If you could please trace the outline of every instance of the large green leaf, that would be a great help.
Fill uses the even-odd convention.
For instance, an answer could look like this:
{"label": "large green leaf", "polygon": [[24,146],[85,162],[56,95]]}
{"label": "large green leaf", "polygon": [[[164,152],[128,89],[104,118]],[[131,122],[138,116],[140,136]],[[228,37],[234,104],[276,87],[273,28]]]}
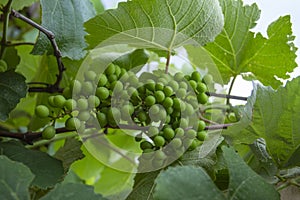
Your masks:
{"label": "large green leaf", "polygon": [[27,92],[27,86],[25,82],[25,78],[21,75],[17,73],[10,71],[6,71],[8,72],[0,73],[0,89],[1,93],[0,100],[0,120],[5,121],[8,117],[9,113],[13,110],[20,101],[21,98],[25,97],[25,96]]}
{"label": "large green leaf", "polygon": [[33,186],[37,186],[45,189],[49,187],[53,187],[57,183],[61,181],[64,171],[62,165],[60,161],[51,157],[47,154],[39,151],[29,150],[19,143],[12,141],[10,142],[0,143],[0,150],[1,154],[5,155],[12,160],[20,162],[27,166],[31,170],[35,177],[32,183]]}
{"label": "large green leaf", "polygon": [[219,189],[215,186],[213,182],[203,169],[189,166],[170,168],[159,175],[156,180],[156,185],[154,193],[154,199],[165,200],[180,200],[184,199],[193,200],[206,200],[210,199],[219,200],[225,200],[226,198]]}
{"label": "large green leaf", "polygon": [[[55,0],[51,1],[45,0],[41,0],[42,12],[42,26],[53,32],[55,34],[57,43],[62,53],[62,57],[67,57],[73,59],[80,59],[84,57],[86,52],[84,50],[86,46],[84,39],[86,33],[83,29],[83,23],[95,15],[94,7],[90,1],[72,0]],[[37,54],[41,55],[48,51],[50,53],[54,51],[49,41],[45,35],[41,33],[35,46],[33,50],[33,54]]]}
{"label": "large green leaf", "polygon": [[279,194],[273,186],[273,185],[269,184],[261,177],[254,172],[243,160],[233,149],[225,147],[221,148],[224,152],[224,157],[228,166],[229,172],[230,181],[229,186],[229,199],[248,200],[264,200],[266,199],[279,200],[280,198]]}
{"label": "large green leaf", "polygon": [[251,110],[249,109],[247,113],[248,116],[241,125],[241,122],[224,132],[224,134],[228,135],[234,143],[241,143],[252,144],[254,138],[262,138],[266,141],[268,152],[279,167],[288,167],[288,162],[295,152],[300,146],[300,123],[299,125],[300,117],[299,113],[300,107],[300,94],[299,89],[300,81],[300,77],[288,82],[285,87],[281,87],[275,90],[270,87],[266,87],[259,85],[255,87],[254,97],[253,95],[250,100],[255,102]]}
{"label": "large green leaf", "polygon": [[270,25],[267,31],[267,38],[259,33],[256,34],[250,31],[256,24],[254,23],[259,19],[260,11],[256,4],[244,6],[242,0],[220,0],[225,18],[225,25],[223,31],[216,39],[213,43],[209,44],[205,47],[215,61],[222,75],[224,84],[228,83],[232,76],[236,76],[242,73],[250,72],[259,80],[266,85],[270,85],[277,88],[282,83],[274,77],[276,76],[284,79],[288,78],[287,72],[292,72],[297,65],[295,61],[296,55],[296,49],[293,44],[294,38],[292,35],[292,30],[289,16],[281,17],[275,22]]}
{"label": "large green leaf", "polygon": [[29,200],[30,198],[29,191],[28,189],[32,180],[33,180],[34,176],[31,172],[30,169],[21,163],[16,162],[8,159],[6,156],[0,155],[0,199],[16,199]]}
{"label": "large green leaf", "polygon": [[[17,0],[13,0],[12,4],[12,8],[16,10],[20,10],[24,8],[25,7],[32,5],[35,2],[39,0],[21,0],[23,1]],[[0,0],[0,4],[5,5],[8,1],[9,0]]]}
{"label": "large green leaf", "polygon": [[156,49],[157,50],[171,51],[178,47],[188,44],[198,44],[202,45],[213,40],[217,34],[219,34],[223,26],[223,17],[221,9],[217,0],[167,0],[163,1],[153,0],[134,0],[131,1],[119,3],[118,8],[114,10],[108,10],[85,23],[86,30],[89,34],[86,37],[90,49],[95,47],[100,44],[103,46],[117,44],[130,44],[136,47]]}
{"label": "large green leaf", "polygon": [[106,200],[101,195],[97,194],[94,193],[93,188],[93,187],[82,184],[74,183],[68,183],[66,184],[61,184],[57,185],[54,189],[43,197],[42,196],[41,200],[55,200],[59,199],[70,200],[81,200],[85,199],[92,200]]}

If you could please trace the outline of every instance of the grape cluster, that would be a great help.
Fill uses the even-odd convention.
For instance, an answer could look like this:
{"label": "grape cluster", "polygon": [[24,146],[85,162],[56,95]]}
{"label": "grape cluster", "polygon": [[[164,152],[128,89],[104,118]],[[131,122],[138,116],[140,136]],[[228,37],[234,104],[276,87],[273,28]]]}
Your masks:
{"label": "grape cluster", "polygon": [[[172,75],[160,70],[153,71],[152,73],[144,72],[139,76],[116,65],[110,64],[103,73],[97,73],[92,70],[86,71],[83,76],[83,81],[75,80],[64,90],[63,95],[50,96],[48,102],[51,108],[50,109],[45,105],[40,105],[36,107],[36,115],[42,118],[49,117],[53,119],[68,116],[65,122],[65,127],[69,130],[85,130],[97,122],[101,129],[116,128],[124,129],[129,128],[136,130],[140,130],[140,134],[135,135],[136,142],[140,142],[140,148],[145,154],[152,152],[159,161],[156,165],[160,165],[169,154],[173,154],[177,150],[182,153],[187,149],[193,150],[203,142],[206,136],[205,122],[199,119],[199,106],[208,102],[207,90],[207,85],[212,83],[212,78],[209,74],[203,77],[196,71],[189,75],[185,75],[181,72]],[[48,127],[43,130],[43,137],[50,140],[55,134],[55,129]],[[54,116],[51,110],[59,108],[60,112]]]}

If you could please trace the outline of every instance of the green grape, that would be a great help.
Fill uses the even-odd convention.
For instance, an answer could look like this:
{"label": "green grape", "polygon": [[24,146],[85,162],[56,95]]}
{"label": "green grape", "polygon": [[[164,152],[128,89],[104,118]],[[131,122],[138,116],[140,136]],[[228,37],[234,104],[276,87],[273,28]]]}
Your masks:
{"label": "green grape", "polygon": [[170,107],[166,108],[167,115],[168,113],[169,115],[173,113],[174,110],[173,107]]}
{"label": "green grape", "polygon": [[79,113],[77,117],[79,120],[84,121],[88,121],[90,119],[91,115],[89,111],[83,111],[79,112]]}
{"label": "green grape", "polygon": [[97,96],[93,95],[90,95],[92,96],[89,96],[88,100],[88,104],[90,108],[94,108],[99,106],[100,104],[100,100]]}
{"label": "green grape", "polygon": [[72,110],[76,109],[77,103],[74,99],[68,99],[67,101],[66,99],[64,106],[66,109],[66,110],[70,111],[74,111]]}
{"label": "green grape", "polygon": [[188,149],[190,151],[191,151],[197,148],[200,144],[198,140],[194,139],[191,143]]}
{"label": "green grape", "polygon": [[156,81],[162,84],[163,85],[167,85],[168,83],[168,81],[167,80],[163,78],[160,78]]}
{"label": "green grape", "polygon": [[103,128],[108,124],[107,119],[105,114],[101,112],[98,112],[97,115],[97,119],[99,123],[101,128]]}
{"label": "green grape", "polygon": [[[159,112],[158,116],[156,116],[157,119],[163,122],[166,121],[167,116],[167,112],[166,111],[162,106]],[[154,119],[153,121],[155,121]]]}
{"label": "green grape", "polygon": [[206,84],[202,83],[203,82],[198,82],[197,87],[198,88],[196,88],[199,93],[203,93],[207,91],[207,87]]}
{"label": "green grape", "polygon": [[49,140],[53,138],[54,137],[56,133],[56,129],[52,126],[47,126],[42,132],[42,138],[45,139]]}
{"label": "green grape", "polygon": [[213,83],[213,79],[212,75],[208,74],[203,77],[203,82],[205,82],[207,84],[212,84]]}
{"label": "green grape", "polygon": [[156,159],[152,160],[152,167],[156,169],[164,167],[164,160],[163,160]]}
{"label": "green grape", "polygon": [[103,87],[98,87],[96,90],[96,96],[101,100],[106,100],[108,98],[110,94],[109,95],[109,90],[107,88]]}
{"label": "green grape", "polygon": [[54,96],[53,102],[55,106],[55,107],[62,108],[63,108],[66,101],[65,97],[61,95],[58,95]]}
{"label": "green grape", "polygon": [[7,68],[7,64],[4,60],[0,60],[0,72],[4,72],[7,71],[8,67]]}
{"label": "green grape", "polygon": [[165,153],[161,150],[156,150],[158,151],[155,151],[154,155],[155,159],[160,160],[165,160],[167,157]]}
{"label": "green grape", "polygon": [[150,126],[148,130],[148,134],[146,134],[150,137],[155,136],[159,134],[159,129],[158,128],[154,126]]}
{"label": "green grape", "polygon": [[201,82],[201,76],[199,72],[198,71],[194,71],[191,75],[191,79],[197,82]]}
{"label": "green grape", "polygon": [[115,73],[115,65],[111,63],[112,64],[109,64],[105,71],[106,75],[110,75]]}
{"label": "green grape", "polygon": [[208,101],[208,97],[205,93],[201,93],[197,95],[197,99],[200,104],[206,104]]}
{"label": "green grape", "polygon": [[180,108],[181,112],[185,111],[186,109],[186,103],[184,101],[180,100]]}
{"label": "green grape", "polygon": [[197,139],[201,141],[204,141],[206,137],[207,133],[206,131],[199,131],[197,134]]}
{"label": "green grape", "polygon": [[118,122],[119,122],[121,118],[121,113],[117,108],[113,107],[111,109],[110,107],[107,114],[107,118],[109,123],[112,122],[113,125],[117,125],[113,123]]}
{"label": "green grape", "polygon": [[197,134],[197,132],[195,130],[191,129],[186,132],[186,136],[191,139],[192,139],[196,138]]}
{"label": "green grape", "polygon": [[180,127],[175,129],[175,134],[176,138],[181,138],[184,136],[184,132],[185,133],[183,128]]}
{"label": "green grape", "polygon": [[150,107],[151,106],[155,104],[156,102],[156,101],[155,97],[151,95],[152,96],[147,96],[145,100],[145,105]]}
{"label": "green grape", "polygon": [[116,96],[116,94],[119,95],[119,93],[123,91],[123,83],[120,81],[116,81],[116,83],[115,83],[113,92]]}
{"label": "green grape", "polygon": [[81,125],[81,121],[77,118],[73,117],[69,118],[68,118],[65,123],[65,126],[67,130],[74,130],[79,129]]}
{"label": "green grape", "polygon": [[199,120],[198,123],[198,129],[196,130],[201,131],[203,131],[205,129],[206,125],[206,124],[203,120]]}
{"label": "green grape", "polygon": [[173,106],[174,110],[180,110],[181,106],[181,102],[180,99],[176,98],[174,98],[173,101]]}
{"label": "green grape", "polygon": [[129,79],[129,83],[130,85],[135,87],[136,86],[137,86],[139,82],[138,78],[134,75],[132,76],[130,76]]}
{"label": "green grape", "polygon": [[82,85],[81,82],[77,81],[79,80],[74,80],[72,84],[71,85],[71,89],[73,94],[75,95],[80,93],[82,89]]}
{"label": "green grape", "polygon": [[164,128],[163,132],[163,136],[166,140],[170,140],[174,138],[175,134],[174,130],[171,128]]}
{"label": "green grape", "polygon": [[156,147],[160,147],[164,146],[165,142],[165,138],[161,136],[158,135],[154,137],[153,141]]}
{"label": "green grape", "polygon": [[65,89],[64,87],[63,93],[62,93],[65,98],[68,99],[72,98],[72,92],[70,88],[71,87],[66,87]]}
{"label": "green grape", "polygon": [[163,102],[163,106],[167,109],[168,108],[172,108],[173,104],[173,99],[169,97],[166,97],[164,101]]}
{"label": "green grape", "polygon": [[151,149],[153,148],[153,146],[150,142],[146,141],[144,141],[140,143],[140,147],[142,150]]}
{"label": "green grape", "polygon": [[185,115],[190,116],[192,116],[193,115],[195,111],[192,105],[188,103],[186,103]]}
{"label": "green grape", "polygon": [[138,118],[140,122],[146,122],[148,118],[147,113],[145,111],[141,111],[137,114],[137,118]]}
{"label": "green grape", "polygon": [[191,76],[190,75],[186,75],[185,74],[184,79],[187,81],[191,80]]}
{"label": "green grape", "polygon": [[180,121],[180,127],[184,129],[188,128],[189,123],[188,119],[184,118],[181,118]]}
{"label": "green grape", "polygon": [[160,91],[164,90],[164,84],[160,82],[158,82],[155,86],[155,90],[158,90],[156,91],[160,90],[162,90]]}
{"label": "green grape", "polygon": [[154,94],[155,97],[157,102],[159,103],[164,101],[163,100],[165,99],[165,94],[161,91],[156,91]]}
{"label": "green grape", "polygon": [[98,87],[102,87],[106,85],[108,81],[108,80],[105,74],[100,74],[100,75],[98,83]]}
{"label": "green grape", "polygon": [[48,98],[48,102],[50,106],[55,107],[54,102],[54,96],[49,96]]}
{"label": "green grape", "polygon": [[179,85],[177,81],[173,80],[171,80],[168,85],[174,90],[172,91],[177,91],[179,89]]}
{"label": "green grape", "polygon": [[111,83],[118,80],[118,76],[116,74],[112,74],[108,76],[108,81]]}
{"label": "green grape", "polygon": [[183,81],[179,83],[179,88],[181,88],[187,90],[188,90],[188,84],[184,81]]}
{"label": "green grape", "polygon": [[172,139],[170,143],[170,146],[171,144],[173,148],[176,149],[180,148],[182,145],[182,141],[179,137],[175,137],[177,138]]}
{"label": "green grape", "polygon": [[89,105],[88,102],[88,100],[84,98],[81,98],[77,100],[77,108],[80,110],[87,110]]}
{"label": "green grape", "polygon": [[38,117],[43,118],[45,118],[49,116],[50,112],[48,108],[49,107],[47,107],[44,105],[38,105],[35,109],[35,113]]}
{"label": "green grape", "polygon": [[121,68],[117,65],[115,65],[115,73],[117,76],[118,78],[120,76],[121,72]]}
{"label": "green grape", "polygon": [[94,93],[94,86],[92,82],[84,82],[82,85],[82,90],[83,94],[88,95],[90,95]]}
{"label": "green grape", "polygon": [[186,89],[182,88],[181,88],[177,90],[176,93],[176,97],[181,99],[185,97],[186,95]]}
{"label": "green grape", "polygon": [[174,76],[174,79],[177,81],[182,81],[183,80],[185,75],[181,72],[177,72]]}
{"label": "green grape", "polygon": [[163,90],[165,95],[167,97],[168,97],[172,96],[174,92],[171,86],[166,86],[166,88],[165,86]]}
{"label": "green grape", "polygon": [[89,81],[93,81],[92,82],[96,79],[97,75],[94,71],[85,71],[84,74],[85,79]]}
{"label": "green grape", "polygon": [[154,80],[149,79],[146,81],[145,88],[146,88],[151,91],[155,91],[156,84]]}
{"label": "green grape", "polygon": [[121,111],[121,115],[122,119],[127,120],[131,119],[131,116],[134,112],[134,108],[132,104],[128,104],[123,106],[122,105]]}
{"label": "green grape", "polygon": [[189,84],[193,90],[196,90],[197,88],[197,82],[193,80],[189,80]]}

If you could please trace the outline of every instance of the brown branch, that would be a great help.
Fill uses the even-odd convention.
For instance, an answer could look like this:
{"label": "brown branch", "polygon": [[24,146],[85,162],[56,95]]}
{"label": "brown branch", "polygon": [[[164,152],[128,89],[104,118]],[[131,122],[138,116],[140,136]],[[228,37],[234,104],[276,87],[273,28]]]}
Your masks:
{"label": "brown branch", "polygon": [[232,99],[246,101],[249,99],[247,97],[243,97],[231,95],[221,94],[219,94],[207,92],[206,94],[209,96],[217,97],[221,98]]}

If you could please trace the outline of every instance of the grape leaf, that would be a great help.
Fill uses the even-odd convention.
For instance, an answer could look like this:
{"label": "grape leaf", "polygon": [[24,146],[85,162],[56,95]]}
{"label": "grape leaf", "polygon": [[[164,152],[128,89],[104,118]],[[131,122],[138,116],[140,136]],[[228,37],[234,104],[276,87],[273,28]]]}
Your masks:
{"label": "grape leaf", "polygon": [[0,199],[16,199],[29,200],[30,198],[29,192],[28,189],[32,180],[34,179],[34,176],[28,167],[27,167],[21,163],[16,162],[9,159],[6,156],[0,155]]}
{"label": "grape leaf", "polygon": [[95,194],[93,190],[93,187],[82,184],[76,183],[69,183],[65,184],[60,184],[58,185],[51,191],[43,197],[42,196],[41,200],[55,200],[59,199],[70,200],[80,200],[84,199],[93,200],[106,200],[99,194]]}
{"label": "grape leaf", "polygon": [[242,118],[243,122],[229,128],[224,134],[228,135],[234,144],[242,143],[249,144],[253,143],[253,139],[262,138],[266,141],[268,152],[279,167],[286,166],[288,161],[294,153],[300,146],[300,138],[299,134],[300,130],[300,123],[299,125],[300,118],[299,114],[300,106],[300,94],[299,89],[300,81],[300,77],[288,82],[285,87],[279,87],[277,91],[269,87],[257,85],[251,99],[253,106],[248,108],[247,117]]}
{"label": "grape leaf", "polygon": [[268,199],[276,200],[276,199],[280,200],[280,195],[272,185],[267,183],[264,179],[255,173],[243,160],[233,149],[224,146],[222,149],[224,153],[224,157],[226,161],[229,171],[230,182],[229,183],[229,199],[247,200]]}
{"label": "grape leaf", "polygon": [[8,72],[0,73],[0,89],[1,93],[0,100],[0,120],[5,121],[8,117],[9,113],[13,110],[20,101],[21,98],[25,97],[25,96],[27,92],[27,86],[25,82],[25,78],[21,75],[17,73],[10,71],[6,71]]}
{"label": "grape leaf", "polygon": [[99,14],[103,12],[105,10],[103,5],[101,1],[102,0],[89,0],[93,3],[96,13]]}
{"label": "grape leaf", "polygon": [[[35,2],[39,0],[21,0],[23,1],[17,0],[13,0],[12,4],[12,8],[16,10],[21,10],[25,7],[32,5]],[[5,5],[7,4],[8,0],[0,0],[0,4]]]}
{"label": "grape leaf", "polygon": [[132,191],[126,200],[130,200],[143,199],[152,200],[153,198],[154,187],[155,185],[154,183],[160,171],[153,171],[155,172],[141,173],[136,174],[135,178],[134,179],[134,186]]}
{"label": "grape leaf", "polygon": [[57,159],[62,161],[65,173],[68,171],[71,164],[77,160],[84,158],[84,156],[80,148],[82,146],[82,142],[81,142],[74,138],[68,138],[70,139],[66,139],[66,140],[63,147],[61,148],[56,152],[54,157]]}
{"label": "grape leaf", "polygon": [[232,76],[234,77],[242,73],[251,72],[260,81],[265,85],[270,85],[276,88],[282,83],[274,77],[276,76],[285,79],[289,78],[288,72],[292,72],[297,65],[295,61],[296,55],[296,49],[293,43],[294,39],[291,26],[290,16],[281,17],[276,21],[270,25],[267,31],[268,37],[266,38],[260,33],[255,34],[249,30],[256,25],[255,22],[260,18],[260,11],[256,4],[244,6],[242,0],[222,0],[220,1],[225,18],[225,24],[222,33],[218,36],[214,42],[209,44],[205,47],[215,61],[223,78],[223,82],[227,84]]}
{"label": "grape leaf", "polygon": [[[78,60],[84,57],[87,52],[83,50],[87,47],[84,40],[85,31],[83,29],[83,23],[95,15],[94,7],[90,1],[86,1],[74,0],[71,1],[67,0],[54,0],[50,1],[46,0],[41,0],[42,12],[42,26],[53,32],[55,35],[56,41],[61,51],[63,57],[67,57],[71,59],[75,59]],[[32,52],[33,54],[42,55],[47,51],[52,54],[53,50],[52,46],[47,38],[44,34],[40,33],[39,37],[35,46]]]}
{"label": "grape leaf", "polygon": [[104,46],[116,44],[129,44],[136,47],[154,49],[158,50],[171,51],[186,44],[192,44],[203,45],[213,40],[217,34],[219,34],[223,26],[223,17],[221,9],[217,0],[170,0],[160,1],[138,0],[123,2],[119,3],[118,8],[114,10],[108,10],[86,22],[85,26],[88,33],[86,37],[90,49],[100,45]]}
{"label": "grape leaf", "polygon": [[7,48],[5,51],[5,53],[3,59],[7,63],[8,69],[9,70],[14,70],[16,67],[20,62],[20,58],[17,53],[18,53],[16,49],[17,48],[12,47],[11,48]]}
{"label": "grape leaf", "polygon": [[209,199],[222,200],[226,199],[222,192],[215,186],[213,182],[203,169],[189,166],[184,166],[182,167],[176,167],[170,168],[165,171],[160,173],[157,178],[155,182],[156,186],[154,190],[154,199],[165,200],[180,200],[184,199],[195,200],[205,200]]}
{"label": "grape leaf", "polygon": [[5,155],[12,160],[20,162],[27,166],[31,170],[35,177],[32,183],[33,186],[37,186],[45,189],[49,187],[52,187],[62,179],[63,173],[63,169],[62,165],[60,161],[51,157],[47,154],[39,151],[29,150],[19,143],[18,142],[10,141],[11,142],[0,143],[0,150],[1,154]]}

